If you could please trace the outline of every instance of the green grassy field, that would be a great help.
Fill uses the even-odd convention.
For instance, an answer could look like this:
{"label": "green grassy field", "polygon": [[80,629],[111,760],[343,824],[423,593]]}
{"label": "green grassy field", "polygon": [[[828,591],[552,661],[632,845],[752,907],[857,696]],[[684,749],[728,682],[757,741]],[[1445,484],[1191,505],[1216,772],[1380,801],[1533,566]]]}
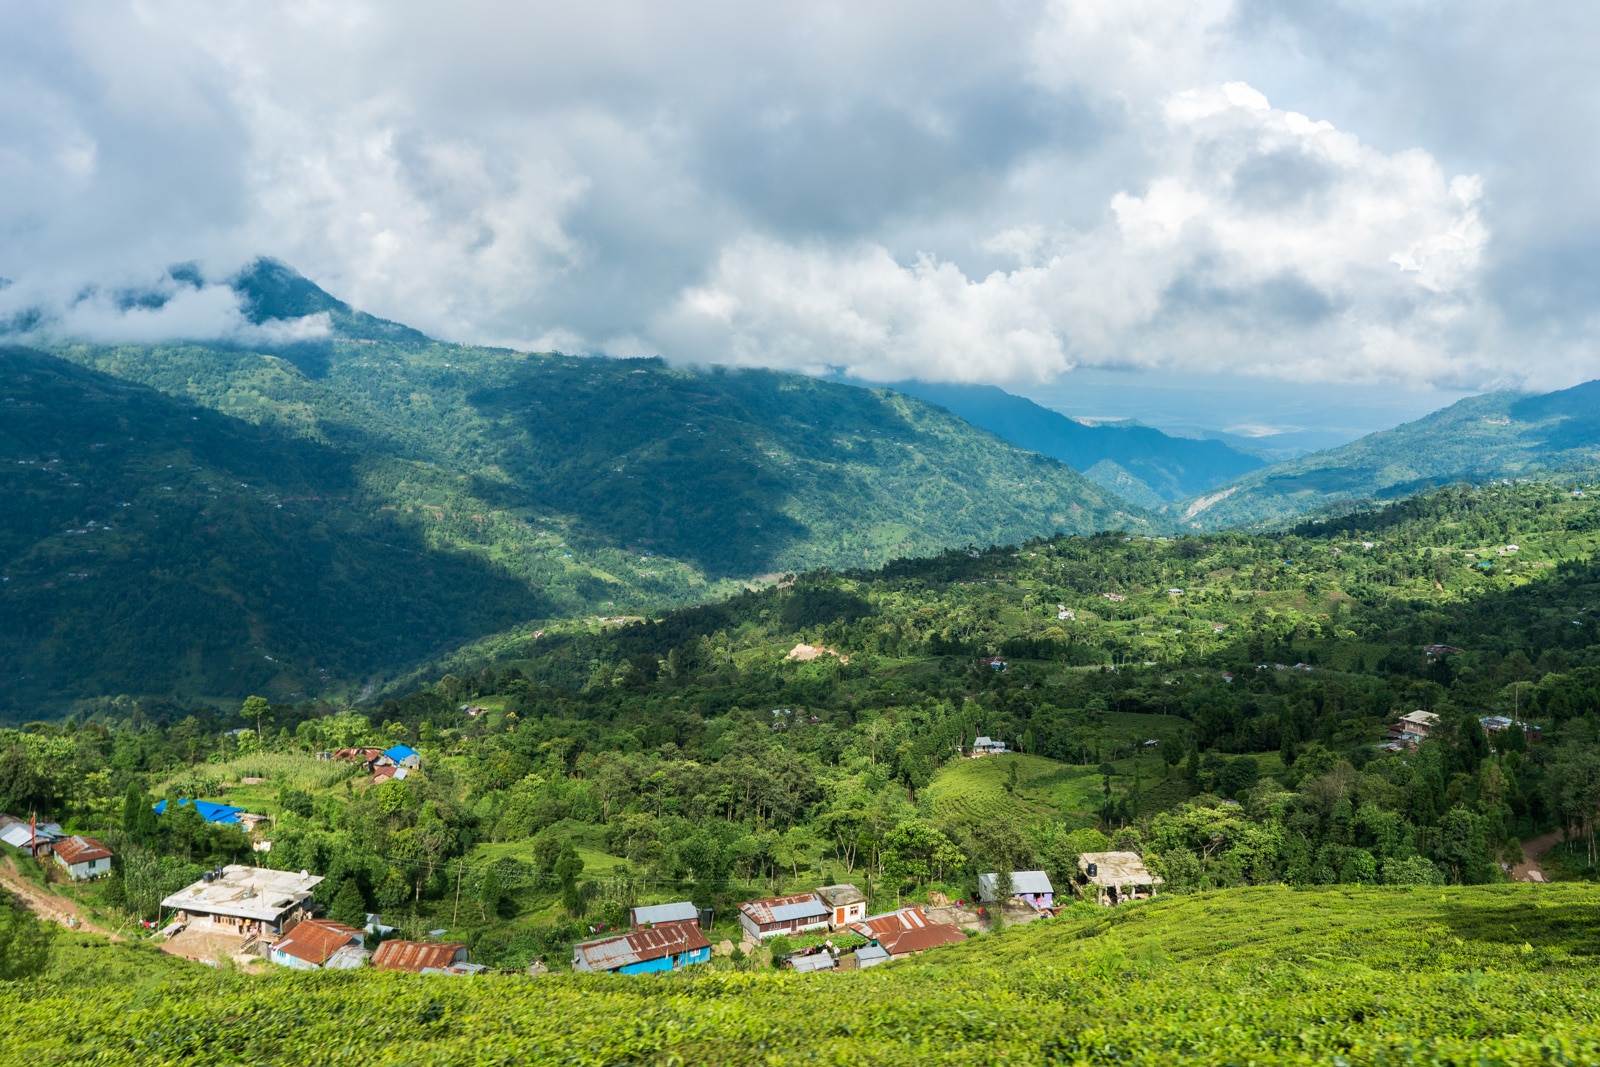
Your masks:
{"label": "green grassy field", "polygon": [[13,1063],[178,1064],[336,1062],[342,1064],[1185,1064],[1585,1064],[1600,1061],[1600,999],[1595,980],[1600,944],[1600,888],[1579,885],[1505,886],[1439,890],[1254,888],[1161,899],[1108,912],[1080,905],[1059,917],[863,972],[814,975],[716,970],[633,978],[600,976],[425,978],[372,972],[247,975],[211,971],[74,936],[48,979],[0,988],[9,1026],[0,1029],[0,1061]]}
{"label": "green grassy field", "polygon": [[[1069,765],[1038,756],[1018,753],[953,762],[942,768],[925,790],[937,816],[964,821],[1008,821],[1020,826],[1042,819],[1079,818],[1088,826],[1101,796],[1102,781],[1095,768]],[[1018,770],[1016,791],[1008,792],[1006,787],[1012,765]]]}

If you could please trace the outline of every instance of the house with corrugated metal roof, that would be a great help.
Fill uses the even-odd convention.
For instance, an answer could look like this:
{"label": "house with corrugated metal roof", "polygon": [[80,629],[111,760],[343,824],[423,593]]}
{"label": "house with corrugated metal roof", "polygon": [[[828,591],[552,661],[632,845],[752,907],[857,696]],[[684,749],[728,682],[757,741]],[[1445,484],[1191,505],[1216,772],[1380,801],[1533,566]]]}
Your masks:
{"label": "house with corrugated metal roof", "polygon": [[837,962],[831,952],[824,949],[815,952],[800,954],[789,957],[784,963],[787,968],[797,973],[813,973],[834,969]]}
{"label": "house with corrugated metal roof", "polygon": [[790,935],[828,927],[831,911],[815,894],[808,893],[761,899],[740,905],[740,924],[756,940],[781,935]]}
{"label": "house with corrugated metal roof", "polygon": [[420,755],[415,749],[403,744],[398,744],[383,752],[377,762],[381,764],[386,761],[390,765],[398,767],[415,768],[420,767]]}
{"label": "house with corrugated metal roof", "polygon": [[889,961],[891,957],[887,950],[874,943],[859,947],[855,952],[857,969],[862,970]]}
{"label": "house with corrugated metal roof", "polygon": [[967,941],[967,935],[953,924],[931,923],[923,927],[906,930],[879,938],[876,942],[893,959],[900,959],[935,947]]}
{"label": "house with corrugated metal roof", "polygon": [[467,947],[465,943],[420,942],[396,939],[380,942],[373,956],[372,964],[375,969],[406,971],[412,973],[467,973],[459,968],[467,964]]}
{"label": "house with corrugated metal roof", "polygon": [[637,928],[671,922],[693,922],[699,925],[701,913],[691,901],[671,903],[635,907],[630,910],[630,924]]}
{"label": "house with corrugated metal roof", "polygon": [[888,935],[896,935],[906,930],[922,928],[931,923],[922,907],[912,906],[865,918],[850,925],[852,931],[872,941]]}
{"label": "house with corrugated metal roof", "polygon": [[370,955],[364,947],[364,933],[350,926],[328,919],[308,919],[297,924],[280,940],[273,944],[268,957],[276,964],[299,970],[327,969],[332,970],[353,969],[361,966]]}
{"label": "house with corrugated metal roof", "polygon": [[693,964],[709,962],[711,955],[710,944],[696,922],[669,922],[629,933],[582,942],[574,946],[573,971],[631,974],[678,970]]}
{"label": "house with corrugated metal roof", "polygon": [[[1014,871],[1010,877],[1010,891],[1006,899],[1019,898],[1037,909],[1047,909],[1053,907],[1054,888],[1045,871]],[[980,899],[992,903],[1001,902],[999,891],[999,878],[997,873],[986,873],[979,876]]]}
{"label": "house with corrugated metal roof", "polygon": [[66,869],[71,880],[80,880],[102,876],[110,873],[113,853],[96,838],[73,835],[55,842],[53,848],[56,862]]}

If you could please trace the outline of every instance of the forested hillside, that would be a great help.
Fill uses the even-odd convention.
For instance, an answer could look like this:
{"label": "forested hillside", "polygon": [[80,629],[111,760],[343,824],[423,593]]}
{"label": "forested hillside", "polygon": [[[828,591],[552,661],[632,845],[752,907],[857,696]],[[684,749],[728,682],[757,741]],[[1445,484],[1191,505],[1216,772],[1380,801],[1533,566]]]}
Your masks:
{"label": "forested hillside", "polygon": [[[676,371],[658,360],[611,361],[452,346],[354,310],[281,265],[263,261],[235,281],[251,318],[261,322],[325,315],[330,335],[266,352],[219,344],[146,347],[65,346],[48,354],[12,349],[0,364],[0,402],[18,415],[0,430],[0,468],[15,491],[0,523],[1,611],[9,613],[0,713],[53,712],[75,696],[124,693],[219,697],[262,691],[281,699],[356,693],[461,644],[511,627],[587,615],[624,617],[719,597],[751,581],[821,566],[868,566],[954,544],[995,544],[1048,533],[1151,528],[1146,516],[1057,462],[1014,448],[933,407],[902,396],[774,373]],[[160,507],[135,497],[125,467],[149,472]],[[212,434],[191,448],[175,421]],[[77,474],[44,478],[30,472],[75,469]],[[122,544],[141,522],[137,551]]]}
{"label": "forested hillside", "polygon": [[1584,475],[1600,470],[1600,382],[1590,382],[1563,391],[1533,396],[1504,392],[1469,398],[1417,421],[1369,435],[1347,445],[1265,467],[1169,508],[1184,527],[1209,529],[1237,528],[1258,529],[1279,526],[1298,516],[1341,513],[1405,497],[1453,482],[1481,483],[1495,479]]}

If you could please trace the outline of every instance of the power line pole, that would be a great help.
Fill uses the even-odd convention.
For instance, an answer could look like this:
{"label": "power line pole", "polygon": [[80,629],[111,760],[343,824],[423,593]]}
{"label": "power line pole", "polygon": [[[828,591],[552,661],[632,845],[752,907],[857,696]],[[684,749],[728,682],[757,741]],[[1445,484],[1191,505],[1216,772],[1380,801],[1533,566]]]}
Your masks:
{"label": "power line pole", "polygon": [[458,877],[452,919],[452,928],[456,927],[456,922],[458,915],[461,884],[464,860],[458,860]]}

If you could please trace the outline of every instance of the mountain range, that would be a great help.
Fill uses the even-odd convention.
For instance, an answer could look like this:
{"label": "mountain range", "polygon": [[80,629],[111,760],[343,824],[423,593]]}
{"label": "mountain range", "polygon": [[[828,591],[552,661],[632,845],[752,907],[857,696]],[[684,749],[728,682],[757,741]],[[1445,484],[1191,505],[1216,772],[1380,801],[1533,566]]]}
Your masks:
{"label": "mountain range", "polygon": [[268,349],[226,342],[9,348],[0,359],[0,402],[9,414],[0,437],[0,490],[14,503],[0,536],[0,603],[8,697],[15,707],[113,692],[174,692],[197,696],[356,694],[369,682],[520,622],[650,612],[735,591],[745,582],[823,567],[867,567],[956,545],[1004,544],[1058,531],[1156,530],[1153,518],[1054,459],[1015,447],[937,407],[889,390],[867,390],[774,371],[677,370],[660,360],[612,360],[450,345],[353,309],[280,264],[262,260],[232,281],[252,322],[326,316],[327,336]]}

